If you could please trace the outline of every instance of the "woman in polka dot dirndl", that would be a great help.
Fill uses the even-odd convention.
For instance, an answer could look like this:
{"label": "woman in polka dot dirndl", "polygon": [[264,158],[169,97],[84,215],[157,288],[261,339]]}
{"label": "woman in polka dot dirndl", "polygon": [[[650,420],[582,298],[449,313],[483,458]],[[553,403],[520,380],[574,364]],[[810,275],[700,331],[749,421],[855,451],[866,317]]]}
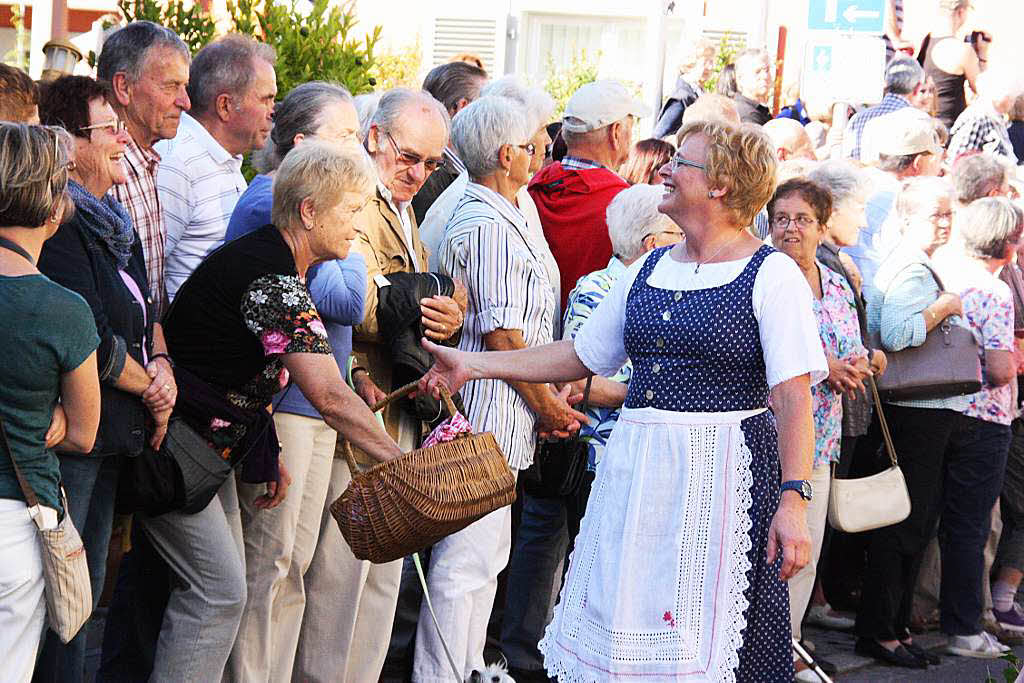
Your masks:
{"label": "woman in polka dot dirndl", "polygon": [[656,250],[636,262],[609,293],[575,339],[522,351],[469,354],[428,345],[438,361],[420,386],[434,392],[440,382],[454,389],[480,377],[537,382],[572,382],[590,373],[611,374],[629,357],[634,372],[623,409],[597,473],[561,597],[540,647],[548,673],[563,682],[620,681],[792,681],[793,673],[786,580],[808,561],[810,543],[804,515],[813,450],[810,386],[828,374],[806,281],[791,259],[760,242],[745,229],[774,192],[776,163],[772,146],[757,128],[699,121],[686,127],[678,154],[661,170],[666,192],[660,208],[687,234],[685,243]]}

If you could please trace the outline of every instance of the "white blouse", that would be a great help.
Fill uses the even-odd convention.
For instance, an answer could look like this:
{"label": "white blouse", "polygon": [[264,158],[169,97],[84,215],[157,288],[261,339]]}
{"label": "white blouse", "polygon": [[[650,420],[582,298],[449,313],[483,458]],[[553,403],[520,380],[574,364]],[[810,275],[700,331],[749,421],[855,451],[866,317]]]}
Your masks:
{"label": "white blouse", "polygon": [[[787,255],[776,251],[765,258],[756,276],[752,294],[753,311],[757,320],[769,387],[773,388],[784,381],[809,373],[812,385],[822,381],[829,373],[813,311],[810,287],[795,262]],[[574,339],[574,348],[582,363],[594,372],[606,376],[614,374],[628,358],[624,344],[625,313],[627,296],[649,253],[631,265],[626,275],[619,279]],[[676,261],[670,252],[662,257],[648,278],[647,284],[663,289],[689,291],[721,286],[733,281],[749,262],[750,258],[701,265],[695,273],[695,264]]]}

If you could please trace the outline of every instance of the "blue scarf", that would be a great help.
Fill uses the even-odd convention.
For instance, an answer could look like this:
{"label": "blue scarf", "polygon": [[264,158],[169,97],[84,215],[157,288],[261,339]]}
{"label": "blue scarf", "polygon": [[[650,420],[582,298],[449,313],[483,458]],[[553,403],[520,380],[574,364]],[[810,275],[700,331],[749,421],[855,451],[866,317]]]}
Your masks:
{"label": "blue scarf", "polygon": [[75,206],[77,218],[96,238],[103,242],[116,261],[119,270],[123,270],[131,259],[132,249],[136,236],[130,217],[122,205],[108,193],[99,200],[81,185],[72,180],[68,185],[68,190]]}

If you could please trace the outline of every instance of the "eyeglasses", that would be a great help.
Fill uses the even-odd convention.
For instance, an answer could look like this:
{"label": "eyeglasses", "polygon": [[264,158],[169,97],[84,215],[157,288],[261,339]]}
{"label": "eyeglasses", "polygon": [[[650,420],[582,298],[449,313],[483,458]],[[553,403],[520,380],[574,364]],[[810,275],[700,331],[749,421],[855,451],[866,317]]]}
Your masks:
{"label": "eyeglasses", "polygon": [[406,167],[413,167],[422,163],[427,173],[431,173],[436,170],[445,166],[445,160],[442,158],[423,158],[413,153],[407,152],[402,150],[394,139],[390,132],[385,132],[385,134],[395,150],[398,157],[398,161]]}
{"label": "eyeglasses", "polygon": [[87,126],[80,127],[78,130],[80,132],[101,129],[107,129],[112,135],[116,135],[126,130],[126,122],[120,119],[114,119]]}
{"label": "eyeglasses", "polygon": [[683,238],[685,234],[681,231],[669,230],[661,230],[648,233],[643,236],[642,241],[649,237],[665,234],[672,235],[676,237]]}
{"label": "eyeglasses", "polygon": [[928,218],[934,223],[942,223],[951,224],[953,216],[953,211],[946,211],[944,212],[937,212],[933,214]]}
{"label": "eyeglasses", "polygon": [[675,173],[679,168],[681,166],[687,166],[706,171],[707,169],[706,165],[702,163],[689,160],[676,155],[669,159],[668,163],[671,173]]}
{"label": "eyeglasses", "polygon": [[798,228],[803,229],[807,229],[818,222],[814,217],[803,214],[793,217],[783,214],[778,214],[772,218],[771,222],[774,227],[781,230],[787,229],[791,223],[795,223]]}
{"label": "eyeglasses", "polygon": [[532,143],[528,143],[523,145],[515,145],[519,148],[524,150],[529,156],[533,156],[536,152],[536,145]]}

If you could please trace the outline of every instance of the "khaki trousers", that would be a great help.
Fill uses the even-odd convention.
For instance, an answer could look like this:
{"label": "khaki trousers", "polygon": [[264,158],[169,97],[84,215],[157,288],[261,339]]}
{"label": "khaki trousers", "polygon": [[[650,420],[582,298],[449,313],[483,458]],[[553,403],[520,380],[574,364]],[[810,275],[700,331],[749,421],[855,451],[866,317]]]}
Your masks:
{"label": "khaki trousers", "polygon": [[[378,565],[356,560],[328,509],[322,504],[320,533],[313,559],[305,578],[306,593],[309,597],[302,625],[292,679],[304,683],[364,683],[378,680],[387,653],[397,602],[403,560]],[[338,454],[332,464],[329,489],[326,498],[327,506],[341,495],[351,479],[347,464]]]}
{"label": "khaki trousers", "polygon": [[813,495],[806,508],[807,524],[812,543],[810,560],[807,565],[788,581],[790,601],[792,635],[799,640],[802,636],[801,623],[813,591],[815,582],[817,565],[820,557],[827,518],[828,503],[831,479],[829,464],[814,466],[811,476]]}
{"label": "khaki trousers", "polygon": [[325,506],[337,434],[321,419],[279,412],[274,419],[281,450],[280,459],[293,479],[283,502],[272,510],[262,510],[254,506],[254,500],[266,493],[266,484],[238,484],[246,559],[247,599],[237,639],[229,661],[225,679],[248,683],[288,681],[291,675],[306,603],[304,576],[309,568],[320,531],[321,516]]}

